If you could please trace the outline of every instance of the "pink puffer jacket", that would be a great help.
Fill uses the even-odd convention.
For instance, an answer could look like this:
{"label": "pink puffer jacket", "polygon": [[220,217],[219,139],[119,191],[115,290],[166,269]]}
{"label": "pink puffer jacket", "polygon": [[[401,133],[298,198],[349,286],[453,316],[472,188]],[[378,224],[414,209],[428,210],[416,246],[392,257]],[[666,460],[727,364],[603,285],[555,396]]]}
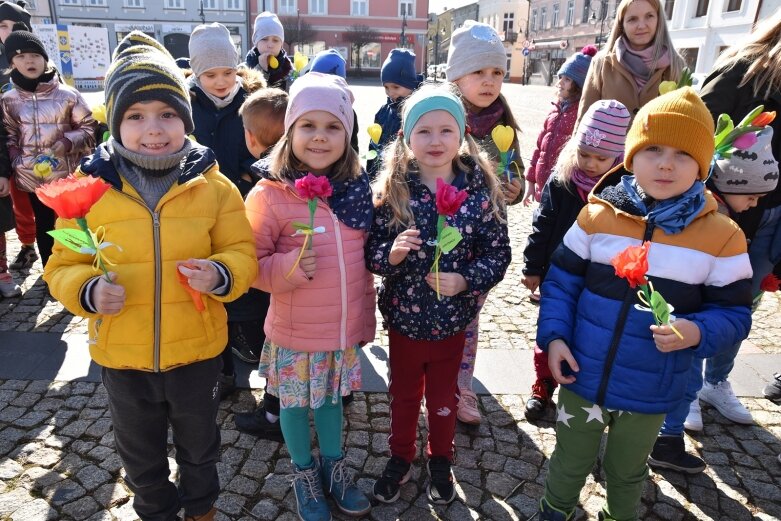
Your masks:
{"label": "pink puffer jacket", "polygon": [[[17,185],[22,191],[33,192],[38,186],[66,176],[75,170],[83,156],[90,152],[95,146],[94,132],[97,125],[86,102],[79,92],[69,86],[59,83],[57,75],[49,81],[40,83],[34,93],[18,88],[13,89],[3,95],[2,104],[4,124],[8,131],[8,147]],[[48,176],[42,178],[34,172],[35,160],[41,154],[50,154],[52,146],[63,138],[67,138],[71,145],[70,151],[60,161]]]}
{"label": "pink puffer jacket", "polygon": [[316,272],[310,281],[299,266],[287,277],[295,263],[304,240],[304,235],[295,235],[294,222],[309,224],[309,210],[306,202],[297,195],[292,185],[264,179],[251,191],[246,200],[247,216],[253,229],[259,265],[259,274],[253,286],[271,294],[271,302],[264,329],[268,340],[288,349],[309,352],[338,350],[361,343],[368,343],[374,339],[376,326],[375,310],[376,299],[372,276],[365,267],[364,250],[368,232],[351,228],[339,221],[325,202],[318,201],[315,217],[315,227],[324,227],[325,232],[313,235],[313,247],[316,254]]}
{"label": "pink puffer jacket", "polygon": [[546,118],[543,128],[538,136],[536,146],[532,156],[530,167],[526,173],[526,179],[535,184],[534,193],[534,199],[539,202],[544,187],[554,168],[561,151],[572,135],[579,108],[579,101],[575,101],[568,104],[565,110],[562,110],[560,102],[552,102],[553,108]]}

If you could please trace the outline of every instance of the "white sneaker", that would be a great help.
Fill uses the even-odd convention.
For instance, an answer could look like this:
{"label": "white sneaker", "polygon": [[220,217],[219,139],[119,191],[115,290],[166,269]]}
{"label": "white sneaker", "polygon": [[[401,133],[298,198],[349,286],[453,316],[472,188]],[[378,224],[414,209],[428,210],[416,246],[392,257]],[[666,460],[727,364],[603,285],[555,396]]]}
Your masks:
{"label": "white sneaker", "polygon": [[724,417],[734,422],[742,424],[753,424],[753,418],[751,414],[736,397],[729,382],[726,380],[714,385],[704,382],[699,394],[700,399],[716,408]]}
{"label": "white sneaker", "polygon": [[5,298],[18,297],[22,294],[20,286],[12,280],[8,281],[0,281],[0,295]]}
{"label": "white sneaker", "polygon": [[691,401],[689,412],[684,422],[684,429],[692,431],[702,431],[704,427],[702,417],[701,408],[698,397],[692,403]]}

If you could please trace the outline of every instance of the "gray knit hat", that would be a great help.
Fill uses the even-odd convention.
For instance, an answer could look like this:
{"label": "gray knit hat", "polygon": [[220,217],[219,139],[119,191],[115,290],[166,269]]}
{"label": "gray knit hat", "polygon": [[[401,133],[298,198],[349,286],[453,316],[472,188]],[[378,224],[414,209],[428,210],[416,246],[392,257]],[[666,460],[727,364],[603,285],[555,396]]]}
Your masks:
{"label": "gray knit hat", "polygon": [[115,50],[105,78],[105,100],[109,130],[114,139],[120,141],[119,127],[123,116],[129,107],[138,102],[151,101],[161,101],[173,108],[184,122],[185,132],[189,134],[193,131],[194,126],[189,92],[183,74],[168,51],[152,38],[140,31],[133,31],[120,41]]}
{"label": "gray knit hat", "polygon": [[284,29],[279,19],[276,14],[266,11],[265,11],[257,15],[254,24],[254,30],[252,38],[253,47],[257,46],[257,43],[263,38],[269,36],[277,36],[284,42]]}
{"label": "gray knit hat", "polygon": [[771,192],[776,188],[779,177],[779,166],[772,152],[771,143],[773,135],[773,128],[768,126],[757,135],[758,140],[749,150],[735,150],[729,159],[724,159],[717,161],[713,170],[712,179],[717,190],[724,194],[763,194]]}
{"label": "gray knit hat", "polygon": [[223,25],[217,22],[203,25],[198,25],[191,34],[189,43],[190,65],[192,70],[196,77],[211,69],[218,68],[237,68],[239,60],[239,54],[231,38],[229,30]]}
{"label": "gray knit hat", "polygon": [[455,81],[468,74],[486,68],[498,68],[506,73],[507,67],[507,60],[506,51],[499,35],[491,26],[471,20],[467,20],[462,27],[453,32],[449,49],[446,71],[447,81]]}

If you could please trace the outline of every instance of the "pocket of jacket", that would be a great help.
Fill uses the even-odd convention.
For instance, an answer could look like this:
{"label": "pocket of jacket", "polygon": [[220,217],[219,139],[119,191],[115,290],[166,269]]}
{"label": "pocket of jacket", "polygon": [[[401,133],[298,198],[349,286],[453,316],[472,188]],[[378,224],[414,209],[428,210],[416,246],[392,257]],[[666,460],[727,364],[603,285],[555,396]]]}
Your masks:
{"label": "pocket of jacket", "polygon": [[206,335],[208,341],[212,341],[216,336],[216,334],[211,312],[210,312],[208,299],[205,295],[201,295],[201,299],[203,300],[204,304],[204,310],[200,312],[204,327]]}
{"label": "pocket of jacket", "polygon": [[89,335],[89,339],[88,343],[96,346],[96,348],[102,351],[107,351],[108,337],[113,317],[109,315],[104,315],[93,322]]}

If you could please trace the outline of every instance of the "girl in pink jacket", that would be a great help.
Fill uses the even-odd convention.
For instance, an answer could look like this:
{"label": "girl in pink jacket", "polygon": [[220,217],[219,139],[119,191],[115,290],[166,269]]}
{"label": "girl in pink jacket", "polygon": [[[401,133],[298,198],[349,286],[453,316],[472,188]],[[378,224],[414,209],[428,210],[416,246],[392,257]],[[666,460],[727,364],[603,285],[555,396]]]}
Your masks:
{"label": "girl in pink jacket", "polygon": [[[341,77],[311,72],[293,83],[285,118],[285,134],[272,152],[257,185],[246,198],[247,214],[254,232],[260,272],[254,286],[271,294],[271,303],[265,323],[266,342],[260,359],[260,375],[267,378],[267,390],[281,399],[280,419],[283,436],[294,464],[293,485],[301,520],[332,519],[323,491],[331,493],[339,509],[349,515],[362,516],[370,510],[370,503],[354,483],[342,454],[342,396],[360,388],[359,347],[374,339],[376,324],[373,280],[364,263],[364,246],[374,213],[368,177],[361,169],[359,159],[349,143],[353,125],[352,94]],[[311,456],[309,409],[314,411],[315,428],[320,446],[320,459]]]}

